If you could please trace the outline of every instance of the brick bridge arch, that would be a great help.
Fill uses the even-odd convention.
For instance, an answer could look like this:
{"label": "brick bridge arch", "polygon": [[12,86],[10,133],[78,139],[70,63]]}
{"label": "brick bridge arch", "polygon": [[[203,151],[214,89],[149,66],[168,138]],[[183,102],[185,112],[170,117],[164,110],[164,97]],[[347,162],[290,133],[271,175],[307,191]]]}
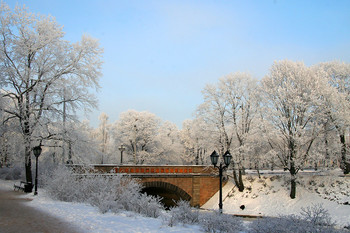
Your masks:
{"label": "brick bridge arch", "polygon": [[126,174],[133,178],[137,178],[144,186],[149,187],[153,186],[154,187],[163,188],[167,190],[171,190],[175,192],[184,199],[190,201],[191,206],[203,206],[219,189],[219,181],[218,176],[213,167],[195,165],[189,166],[180,165],[176,166],[168,165],[113,165],[90,165],[98,172],[103,173]]}
{"label": "brick bridge arch", "polygon": [[145,189],[146,188],[162,188],[171,192],[173,192],[179,196],[182,200],[190,201],[191,200],[191,196],[186,192],[182,189],[177,186],[174,185],[166,182],[158,181],[154,181],[152,182],[144,182],[142,183]]}
{"label": "brick bridge arch", "polygon": [[192,197],[185,191],[179,187],[170,183],[161,181],[152,181],[148,182],[142,182],[143,187],[142,192],[146,192],[147,194],[154,195],[162,197],[162,201],[164,205],[164,206],[169,207],[175,206],[177,201],[182,200],[183,200],[191,202]]}

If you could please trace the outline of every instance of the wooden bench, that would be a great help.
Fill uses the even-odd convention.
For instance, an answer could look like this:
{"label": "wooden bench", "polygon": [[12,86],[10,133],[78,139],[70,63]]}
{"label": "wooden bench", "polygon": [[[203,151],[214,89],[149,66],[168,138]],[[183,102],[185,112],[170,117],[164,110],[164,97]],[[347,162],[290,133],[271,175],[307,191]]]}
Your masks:
{"label": "wooden bench", "polygon": [[18,184],[14,184],[14,190],[17,191],[15,190],[19,191],[20,190],[27,193],[30,192],[32,192],[32,187],[33,187],[31,183],[23,182],[25,181],[20,181],[20,183]]}

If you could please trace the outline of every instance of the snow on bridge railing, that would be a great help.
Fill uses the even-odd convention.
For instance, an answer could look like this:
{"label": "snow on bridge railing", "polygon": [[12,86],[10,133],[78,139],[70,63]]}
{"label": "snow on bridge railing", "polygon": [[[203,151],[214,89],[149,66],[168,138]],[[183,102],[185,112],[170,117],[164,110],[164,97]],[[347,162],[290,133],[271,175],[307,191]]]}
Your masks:
{"label": "snow on bridge railing", "polygon": [[116,167],[115,169],[115,173],[194,173],[192,168],[147,168],[129,167]]}
{"label": "snow on bridge railing", "polygon": [[119,173],[136,174],[143,174],[147,173],[147,174],[151,173],[156,174],[194,174],[212,173],[213,169],[210,166],[192,165],[188,166],[182,165],[177,166],[173,165],[166,165],[162,166],[156,165],[92,165],[95,169],[100,171],[107,172]]}

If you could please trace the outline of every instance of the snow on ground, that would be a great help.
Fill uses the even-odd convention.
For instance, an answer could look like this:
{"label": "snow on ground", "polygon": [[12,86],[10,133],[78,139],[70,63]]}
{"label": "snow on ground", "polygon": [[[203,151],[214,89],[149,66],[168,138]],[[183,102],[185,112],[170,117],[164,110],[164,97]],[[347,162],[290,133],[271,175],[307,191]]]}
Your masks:
{"label": "snow on ground", "polygon": [[65,220],[66,221],[76,225],[87,232],[165,232],[201,232],[197,226],[192,226],[184,227],[180,226],[170,227],[162,224],[162,219],[147,218],[130,212],[122,212],[118,214],[110,213],[102,214],[96,208],[86,204],[61,202],[51,200],[44,195],[40,195],[27,205],[40,209]]}
{"label": "snow on ground", "polygon": [[[327,209],[333,220],[340,226],[350,225],[350,189],[350,177],[340,177],[340,171],[336,173],[327,174],[308,172],[302,172],[297,185],[297,195],[295,199],[289,198],[289,188],[288,175],[284,177],[280,174],[262,174],[260,180],[256,174],[251,174],[245,177],[244,183],[246,189],[240,193],[230,180],[223,188],[223,196],[224,200],[223,207],[223,212],[228,214],[249,215],[272,216],[295,214],[300,214],[302,209],[315,204],[322,204],[325,209]],[[216,194],[202,207],[208,209],[218,209],[218,194]],[[245,206],[244,210],[240,209],[241,204]]]}
{"label": "snow on ground", "polygon": [[[202,232],[199,226],[190,225],[169,227],[164,224],[161,218],[156,219],[144,217],[131,212],[122,212],[117,214],[111,213],[101,214],[96,208],[86,204],[55,201],[47,196],[44,190],[40,189],[39,188],[37,197],[32,194],[24,194],[24,197],[34,199],[31,201],[25,203],[28,205],[46,212],[56,217],[60,218],[66,222],[76,226],[86,232],[130,232],[150,232],[165,232],[163,233],[172,232]],[[4,189],[8,190],[13,188],[14,181],[6,181],[0,180],[0,189]]]}
{"label": "snow on ground", "polygon": [[[298,180],[297,191],[297,196],[294,200],[289,198],[289,186],[288,177],[279,173],[270,174],[266,173],[262,175],[260,180],[256,174],[250,174],[245,177],[245,189],[243,193],[238,192],[230,180],[223,188],[224,203],[223,207],[224,213],[232,214],[245,215],[277,216],[281,215],[300,214],[301,209],[312,205],[318,203],[322,204],[324,208],[328,210],[333,220],[340,226],[350,225],[350,182],[350,177],[341,177],[340,172],[328,174],[310,172],[312,173],[303,172]],[[98,209],[85,204],[61,202],[52,200],[46,195],[44,190],[39,189],[39,193],[36,197],[32,194],[26,194],[27,198],[34,199],[28,205],[49,213],[79,227],[87,232],[201,232],[200,226],[181,226],[169,227],[164,224],[161,218],[156,219],[143,217],[139,215],[129,212],[123,212],[116,214],[111,213],[101,214]],[[217,192],[202,208],[208,209],[218,209],[218,203],[219,197]],[[6,181],[0,180],[0,188],[12,189],[14,181]],[[241,210],[240,205],[245,205],[245,209]]]}

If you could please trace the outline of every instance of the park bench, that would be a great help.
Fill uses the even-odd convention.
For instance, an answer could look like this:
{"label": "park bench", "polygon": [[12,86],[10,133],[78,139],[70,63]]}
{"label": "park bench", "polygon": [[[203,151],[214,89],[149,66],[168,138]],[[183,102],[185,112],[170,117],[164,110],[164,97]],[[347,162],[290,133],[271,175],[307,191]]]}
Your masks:
{"label": "park bench", "polygon": [[33,187],[31,183],[23,182],[25,181],[20,181],[20,183],[18,184],[15,183],[14,185],[14,189],[15,191],[18,190],[16,191],[22,190],[24,192],[28,193],[32,192],[32,189]]}

